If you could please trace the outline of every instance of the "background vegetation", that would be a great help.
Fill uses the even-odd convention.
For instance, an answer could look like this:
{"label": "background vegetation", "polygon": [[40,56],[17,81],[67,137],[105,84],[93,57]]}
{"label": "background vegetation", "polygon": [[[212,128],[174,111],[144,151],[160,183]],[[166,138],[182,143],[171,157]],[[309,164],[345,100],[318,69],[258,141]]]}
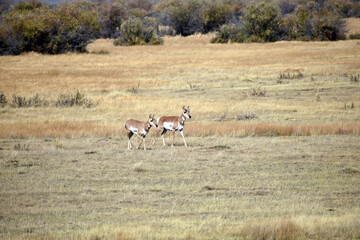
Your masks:
{"label": "background vegetation", "polygon": [[[360,239],[359,229],[360,131],[359,40],[315,42],[284,41],[262,44],[208,44],[214,33],[205,35],[163,37],[164,45],[123,47],[113,46],[113,39],[99,39],[87,46],[87,54],[72,53],[53,55],[31,52],[13,56],[0,56],[0,239],[286,239]],[[192,119],[187,121],[184,130],[189,147],[185,148],[179,135],[175,139],[175,146],[171,149],[169,135],[165,135],[168,146],[163,147],[160,139],[153,137],[153,127],[146,139],[148,151],[138,150],[126,151],[127,141],[123,123],[130,118],[145,120],[149,113],[155,113],[156,117],[163,115],[180,115],[183,104],[190,105]],[[359,18],[346,19],[351,34],[358,31]]]}
{"label": "background vegetation", "polygon": [[[11,7],[11,1],[4,1],[0,7],[1,11],[0,24],[0,54],[2,55],[33,51],[43,53],[56,54],[71,51],[84,52],[87,44],[96,38],[114,38],[117,45],[153,44],[162,44],[161,35],[178,34],[185,36],[199,33],[218,32],[212,42],[216,43],[237,42],[270,42],[280,40],[336,40],[345,39],[344,17],[360,17],[360,5],[359,1],[343,0],[313,1],[263,1],[251,2],[239,0],[218,1],[214,0],[164,0],[153,2],[149,0],[131,0],[89,1],[61,2],[56,5],[48,5],[36,0],[31,0],[26,2],[22,1]],[[359,35],[353,34],[351,38],[355,38]]]}

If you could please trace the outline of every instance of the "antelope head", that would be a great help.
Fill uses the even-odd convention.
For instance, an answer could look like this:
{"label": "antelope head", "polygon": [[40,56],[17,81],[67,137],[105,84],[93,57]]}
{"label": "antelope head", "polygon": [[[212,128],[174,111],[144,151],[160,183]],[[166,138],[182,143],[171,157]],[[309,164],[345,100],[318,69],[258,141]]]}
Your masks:
{"label": "antelope head", "polygon": [[154,122],[155,118],[154,120],[154,115],[153,113],[152,117],[150,113],[148,121],[150,125],[156,127],[154,128],[158,128],[158,125]]}
{"label": "antelope head", "polygon": [[182,107],[183,113],[183,114],[186,118],[191,119],[191,118],[190,112],[189,105],[186,109],[185,106]]}

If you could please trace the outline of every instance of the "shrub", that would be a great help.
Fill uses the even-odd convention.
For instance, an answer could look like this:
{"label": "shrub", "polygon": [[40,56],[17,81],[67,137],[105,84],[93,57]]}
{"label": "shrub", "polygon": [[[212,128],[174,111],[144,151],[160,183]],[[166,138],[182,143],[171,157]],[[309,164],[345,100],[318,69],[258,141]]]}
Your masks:
{"label": "shrub", "polygon": [[100,28],[98,21],[98,16],[96,12],[91,10],[93,5],[84,1],[69,3],[60,3],[56,9],[50,9],[48,5],[43,4],[35,0],[27,2],[21,2],[10,12],[1,16],[0,39],[0,55],[11,54],[18,54],[22,52],[35,51],[35,52],[55,54],[70,51],[77,51],[84,52],[87,44],[98,35]]}
{"label": "shrub", "polygon": [[138,45],[143,45],[148,44],[155,45],[162,44],[163,40],[156,36],[156,23],[154,19],[148,18],[141,19],[139,18],[130,18],[122,23],[120,28],[119,37],[114,41],[114,45],[121,45],[125,46]]}
{"label": "shrub", "polygon": [[97,8],[99,20],[99,22],[101,29],[100,33],[102,38],[115,38],[116,36],[116,29],[121,25],[122,21],[126,18],[127,14],[126,8],[122,2],[116,1],[106,1],[99,4],[98,4]]}
{"label": "shrub", "polygon": [[230,7],[230,6],[224,4],[216,3],[211,3],[206,6],[202,7],[201,14],[201,18],[203,23],[202,32],[205,33],[219,29],[219,27],[227,22],[231,17],[232,13]]}
{"label": "shrub", "polygon": [[56,28],[56,36],[52,39],[51,43],[52,47],[52,53],[62,53],[70,51],[86,52],[86,48],[87,44],[91,42],[91,40],[96,38],[100,36],[100,32],[101,28],[98,19],[98,12],[94,9],[94,5],[85,1],[79,1],[77,2],[63,2],[59,4],[55,11],[58,21]]}
{"label": "shrub", "polygon": [[331,1],[327,1],[326,6],[331,9],[332,9],[338,14],[342,17],[350,17],[354,15],[353,8],[353,7],[357,5],[351,1],[347,0],[329,0]]}
{"label": "shrub", "polygon": [[18,54],[22,52],[33,51],[42,52],[46,52],[47,46],[53,34],[53,28],[56,23],[56,18],[52,11],[46,6],[35,0],[29,2],[21,2],[11,11],[1,17],[0,40],[1,48],[0,55],[7,54]]}
{"label": "shrub", "polygon": [[360,39],[360,33],[354,33],[349,35],[349,39]]}
{"label": "shrub", "polygon": [[0,91],[0,107],[5,107],[5,106],[7,103],[8,102],[6,97],[3,92],[4,91]]}
{"label": "shrub", "polygon": [[221,27],[218,32],[217,32],[215,37],[212,40],[211,38],[211,43],[228,43],[230,41],[231,37],[233,34],[234,28],[232,28],[232,26],[228,24],[222,26]]}
{"label": "shrub", "polygon": [[43,98],[42,98],[37,94],[34,96],[27,99],[26,97],[18,96],[14,94],[12,98],[11,107],[16,108],[38,107],[45,107],[49,106],[49,102]]}
{"label": "shrub", "polygon": [[280,17],[280,9],[276,6],[270,3],[266,2],[261,2],[257,4],[252,4],[248,5],[244,13],[244,16],[240,18],[240,21],[230,24],[223,25],[217,33],[215,38],[210,42],[216,43],[237,42],[269,42],[274,41],[278,39],[278,34],[277,30]]}
{"label": "shrub", "polygon": [[0,15],[3,12],[7,11],[10,7],[13,3],[14,5],[14,0],[1,0],[0,3]]}
{"label": "shrub", "polygon": [[200,15],[201,11],[201,5],[200,1],[194,0],[185,1],[173,0],[168,0],[170,1],[165,1],[158,4],[157,9],[158,13],[157,13],[159,21],[162,25],[172,27],[175,31],[175,33],[183,36],[187,36],[193,34],[197,32],[202,32],[203,23]]}
{"label": "shrub", "polygon": [[293,12],[296,8],[297,7],[297,3],[295,2],[291,2],[283,0],[279,2],[278,5],[281,11],[281,13],[283,16]]}
{"label": "shrub", "polygon": [[282,29],[283,33],[283,39],[290,40],[334,40],[345,39],[345,33],[344,22],[338,14],[334,12],[327,8],[321,7],[313,2],[310,2],[306,5],[300,5],[295,11],[295,12],[284,17],[280,24],[280,28]]}
{"label": "shrub", "polygon": [[258,97],[261,96],[265,96],[266,92],[264,89],[262,89],[258,84],[258,86],[250,88],[247,93],[247,96],[254,96]]}
{"label": "shrub", "polygon": [[84,106],[89,108],[98,105],[98,102],[94,102],[90,99],[84,96],[86,95],[80,91],[78,88],[74,94],[68,93],[70,94],[60,94],[57,101],[56,100],[55,106],[60,107]]}
{"label": "shrub", "polygon": [[280,19],[280,9],[276,6],[268,2],[263,1],[257,4],[249,4],[246,9],[244,13],[244,17],[243,19],[244,23],[245,33],[250,37],[254,39],[261,39],[266,42],[274,41],[278,39],[277,33],[278,23]]}

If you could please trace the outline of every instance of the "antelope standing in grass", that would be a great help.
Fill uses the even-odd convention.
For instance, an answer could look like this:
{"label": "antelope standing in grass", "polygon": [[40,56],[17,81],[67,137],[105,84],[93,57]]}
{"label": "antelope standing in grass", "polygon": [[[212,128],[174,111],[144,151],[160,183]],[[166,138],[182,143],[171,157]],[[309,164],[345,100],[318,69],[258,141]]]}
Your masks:
{"label": "antelope standing in grass", "polygon": [[144,150],[146,150],[145,141],[146,134],[148,133],[151,127],[151,126],[158,127],[154,122],[154,114],[152,117],[150,113],[148,122],[144,122],[132,119],[127,120],[124,124],[124,126],[128,132],[127,131],[128,141],[128,149],[132,149],[132,145],[130,140],[134,133],[138,136],[139,140],[139,144],[137,148],[139,148],[143,141],[144,143]]}
{"label": "antelope standing in grass", "polygon": [[[186,109],[184,105],[182,109],[184,111],[183,112],[181,116],[163,116],[157,119],[157,123],[160,130],[155,134],[157,135],[162,131],[161,136],[162,134],[163,142],[164,147],[166,145],[165,142],[164,134],[168,131],[173,131],[172,147],[174,145],[175,131],[179,131],[183,139],[186,148],[187,146],[183,132],[184,124],[186,120],[187,119],[191,119],[189,105]],[[154,140],[153,145],[156,144]]]}

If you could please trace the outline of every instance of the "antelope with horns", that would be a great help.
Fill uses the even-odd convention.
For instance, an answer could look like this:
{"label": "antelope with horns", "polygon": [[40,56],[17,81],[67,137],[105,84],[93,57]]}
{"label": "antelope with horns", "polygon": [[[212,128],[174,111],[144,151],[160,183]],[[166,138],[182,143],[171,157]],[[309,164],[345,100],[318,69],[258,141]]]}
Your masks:
{"label": "antelope with horns", "polygon": [[124,126],[127,131],[128,141],[128,149],[132,149],[132,145],[130,139],[135,133],[138,136],[139,140],[139,144],[137,148],[139,148],[143,141],[144,143],[144,150],[146,150],[145,141],[146,134],[148,133],[151,127],[151,126],[158,127],[154,122],[154,114],[152,117],[150,113],[148,122],[144,122],[132,119],[127,120],[124,124]]}
{"label": "antelope with horns", "polygon": [[[157,135],[162,131],[161,136],[162,134],[163,142],[164,147],[166,145],[165,142],[164,134],[168,131],[172,131],[173,133],[172,146],[174,145],[175,131],[179,131],[183,139],[186,148],[187,146],[183,132],[184,124],[186,120],[187,119],[191,119],[190,111],[189,106],[186,109],[184,105],[182,109],[183,112],[181,116],[163,116],[157,119],[157,123],[160,129],[156,134]],[[153,144],[154,146],[155,142],[154,140]]]}

